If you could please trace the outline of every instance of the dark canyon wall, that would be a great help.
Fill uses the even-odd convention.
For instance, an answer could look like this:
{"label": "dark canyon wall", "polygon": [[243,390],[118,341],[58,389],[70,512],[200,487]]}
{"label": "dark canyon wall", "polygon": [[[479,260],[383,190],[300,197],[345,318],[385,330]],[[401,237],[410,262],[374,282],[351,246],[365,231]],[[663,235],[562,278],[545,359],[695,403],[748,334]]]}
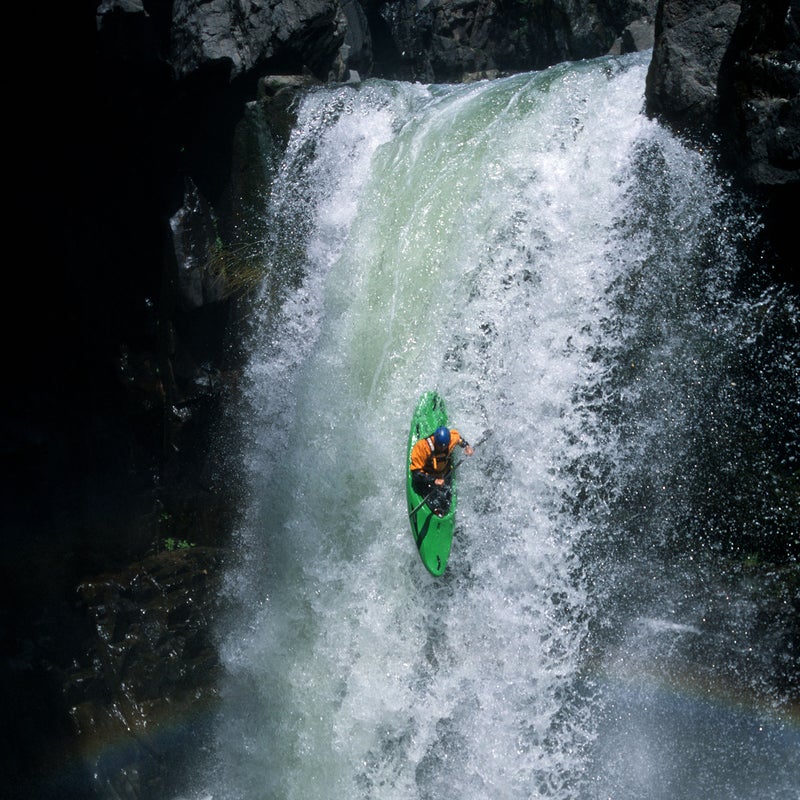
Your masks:
{"label": "dark canyon wall", "polygon": [[[798,108],[798,5],[794,2],[680,2],[676,0],[554,0],[548,4],[519,0],[309,0],[281,2],[103,0],[42,12],[42,20],[23,19],[15,30],[30,32],[26,73],[10,94],[14,258],[8,272],[3,430],[5,537],[2,579],[11,599],[2,611],[4,736],[4,772],[13,797],[159,796],[167,775],[178,773],[180,746],[142,735],[166,702],[183,707],[193,694],[212,706],[216,663],[207,630],[216,608],[215,577],[236,509],[235,464],[226,464],[214,440],[231,434],[219,425],[220,410],[236,390],[239,322],[265,231],[253,207],[262,202],[291,124],[291,85],[381,77],[429,82],[466,80],[540,68],[562,61],[655,47],[648,83],[648,111],[703,148],[715,148],[725,169],[764,207],[769,226],[761,244],[783,271],[774,278],[797,281],[791,230],[800,174]],[[97,744],[117,739],[118,761],[98,761]]]}

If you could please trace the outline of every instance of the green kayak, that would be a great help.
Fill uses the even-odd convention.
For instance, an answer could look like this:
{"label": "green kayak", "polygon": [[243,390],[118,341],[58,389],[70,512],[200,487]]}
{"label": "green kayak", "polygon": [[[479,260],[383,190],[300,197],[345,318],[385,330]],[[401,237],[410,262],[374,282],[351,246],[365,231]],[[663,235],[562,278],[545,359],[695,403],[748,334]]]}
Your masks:
{"label": "green kayak", "polygon": [[420,397],[412,417],[407,450],[406,473],[406,488],[409,517],[413,536],[423,563],[432,575],[439,576],[443,574],[447,566],[451,548],[455,524],[456,500],[455,475],[452,480],[452,497],[449,509],[443,516],[437,516],[424,501],[424,497],[420,495],[413,489],[410,468],[412,448],[417,441],[433,434],[437,426],[448,426],[448,419],[444,400],[435,391],[427,391]]}

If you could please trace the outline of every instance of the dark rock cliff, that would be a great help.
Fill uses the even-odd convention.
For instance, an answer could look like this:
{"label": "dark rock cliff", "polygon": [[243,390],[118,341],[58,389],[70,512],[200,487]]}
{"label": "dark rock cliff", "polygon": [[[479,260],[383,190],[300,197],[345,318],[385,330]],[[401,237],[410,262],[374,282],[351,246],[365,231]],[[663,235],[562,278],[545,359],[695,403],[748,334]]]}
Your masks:
{"label": "dark rock cliff", "polygon": [[800,194],[800,5],[794,0],[745,0],[742,4],[720,0],[689,2],[682,0],[663,0],[658,7],[653,56],[647,82],[647,111],[690,140],[717,153],[722,168],[761,205],[766,225],[764,240],[758,246],[769,253],[776,266],[776,278],[798,285],[800,277],[792,243],[795,211]]}
{"label": "dark rock cliff", "polygon": [[[191,684],[205,707],[213,704],[216,663],[207,630],[216,608],[214,575],[236,510],[235,464],[226,464],[214,439],[227,435],[220,412],[234,391],[242,357],[235,332],[247,295],[247,269],[264,232],[249,210],[268,190],[272,167],[291,126],[290,92],[281,81],[263,82],[268,75],[296,75],[306,82],[347,80],[374,76],[437,82],[541,68],[556,62],[650,47],[656,18],[655,52],[648,87],[649,112],[701,143],[719,145],[728,167],[764,201],[772,224],[769,243],[789,262],[791,206],[797,199],[797,7],[788,1],[735,3],[662,1],[640,1],[410,0],[264,0],[244,6],[231,0],[102,0],[46,13],[34,58],[39,71],[12,94],[13,125],[19,254],[11,271],[5,334],[7,354],[3,425],[5,540],[2,579],[11,599],[2,612],[4,714],[8,720],[1,743],[10,797],[153,797],[176,764],[183,743],[155,741],[137,734],[163,703],[185,705]],[[97,758],[98,741],[123,738],[118,761]],[[161,647],[172,635],[181,646],[179,664]],[[266,129],[275,159],[261,162]],[[158,677],[158,696],[148,693],[147,681]]]}

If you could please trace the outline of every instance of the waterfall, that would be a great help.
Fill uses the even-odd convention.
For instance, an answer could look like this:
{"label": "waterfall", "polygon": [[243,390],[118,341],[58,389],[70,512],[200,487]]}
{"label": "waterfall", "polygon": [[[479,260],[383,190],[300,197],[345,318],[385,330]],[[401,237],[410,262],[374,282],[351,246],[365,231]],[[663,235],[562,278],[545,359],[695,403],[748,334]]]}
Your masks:
{"label": "waterfall", "polygon": [[[220,800],[411,800],[559,798],[789,798],[800,786],[794,758],[800,742],[787,691],[769,683],[779,627],[758,638],[759,610],[741,586],[742,565],[764,537],[783,535],[793,512],[774,470],[777,438],[765,434],[798,424],[796,310],[781,291],[740,292],[741,243],[758,223],[724,186],[710,164],[642,114],[648,54],[556,66],[545,71],[454,87],[373,81],[307,93],[268,207],[267,275],[255,313],[241,419],[249,501],[235,538],[218,638],[225,670],[214,750],[199,764],[192,796]],[[404,500],[404,458],[410,415],[421,392],[436,388],[447,400],[452,424],[469,440],[493,432],[460,469],[458,524],[448,571],[439,580],[426,573],[413,546]]]}

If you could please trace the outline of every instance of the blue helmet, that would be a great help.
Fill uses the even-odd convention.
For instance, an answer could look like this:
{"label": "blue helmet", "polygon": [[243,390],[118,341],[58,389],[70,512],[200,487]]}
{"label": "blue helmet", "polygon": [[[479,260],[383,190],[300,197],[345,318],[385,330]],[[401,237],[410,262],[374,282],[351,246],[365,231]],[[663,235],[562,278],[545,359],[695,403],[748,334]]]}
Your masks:
{"label": "blue helmet", "polygon": [[450,435],[450,431],[447,427],[441,426],[434,431],[434,442],[435,448],[440,450],[445,449],[449,446],[451,437]]}

